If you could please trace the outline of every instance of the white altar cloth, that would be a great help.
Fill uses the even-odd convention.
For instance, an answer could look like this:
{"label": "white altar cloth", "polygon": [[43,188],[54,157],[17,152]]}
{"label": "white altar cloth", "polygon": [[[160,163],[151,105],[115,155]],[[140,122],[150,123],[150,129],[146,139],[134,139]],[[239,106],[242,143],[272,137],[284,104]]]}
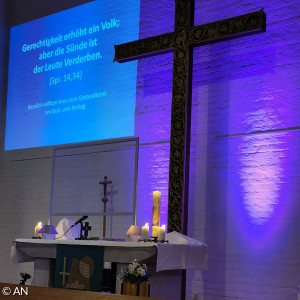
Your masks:
{"label": "white altar cloth", "polygon": [[150,260],[156,263],[156,271],[183,269],[196,269],[203,270],[207,269],[208,253],[206,245],[198,241],[183,235],[177,232],[166,233],[166,239],[169,243],[134,242],[124,242],[96,240],[54,240],[32,239],[16,239],[13,243],[11,249],[11,255],[10,259],[12,263],[17,263],[33,261],[36,258],[50,258],[55,259],[56,255],[56,245],[60,244],[73,245],[104,246],[104,261],[110,262],[129,263],[134,259],[141,260]]}
{"label": "white altar cloth", "polygon": [[158,250],[156,266],[156,271],[180,269],[188,269],[206,270],[208,261],[208,250],[207,245],[201,242],[184,235],[177,232],[171,232],[166,235],[166,239],[169,243],[157,243]]}

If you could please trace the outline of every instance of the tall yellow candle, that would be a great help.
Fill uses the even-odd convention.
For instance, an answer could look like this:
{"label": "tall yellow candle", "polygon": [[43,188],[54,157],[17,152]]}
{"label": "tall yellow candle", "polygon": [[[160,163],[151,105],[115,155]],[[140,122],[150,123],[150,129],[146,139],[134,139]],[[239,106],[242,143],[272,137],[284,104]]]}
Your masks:
{"label": "tall yellow candle", "polygon": [[157,226],[152,226],[152,237],[158,237],[159,229],[161,227]]}
{"label": "tall yellow candle", "polygon": [[152,228],[152,237],[158,237],[158,230],[160,223],[160,204],[161,192],[157,191],[153,191],[153,211]]}

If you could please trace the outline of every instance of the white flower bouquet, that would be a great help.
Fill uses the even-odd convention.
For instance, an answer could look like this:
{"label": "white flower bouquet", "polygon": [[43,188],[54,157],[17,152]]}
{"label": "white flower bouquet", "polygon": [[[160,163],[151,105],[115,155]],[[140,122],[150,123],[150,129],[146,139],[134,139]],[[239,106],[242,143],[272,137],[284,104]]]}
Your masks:
{"label": "white flower bouquet", "polygon": [[129,282],[133,284],[140,284],[144,281],[148,281],[150,276],[148,272],[147,271],[147,267],[145,264],[141,264],[135,259],[133,262],[123,269],[121,269],[121,272],[118,277],[122,282]]}

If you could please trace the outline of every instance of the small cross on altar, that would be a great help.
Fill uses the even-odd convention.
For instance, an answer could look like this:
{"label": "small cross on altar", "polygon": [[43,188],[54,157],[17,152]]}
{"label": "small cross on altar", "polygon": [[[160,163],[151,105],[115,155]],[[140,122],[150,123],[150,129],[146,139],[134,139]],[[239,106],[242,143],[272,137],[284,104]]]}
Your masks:
{"label": "small cross on altar", "polygon": [[91,231],[92,227],[90,225],[89,227],[89,222],[85,222],[85,224],[82,229],[84,232],[84,238],[85,240],[88,239],[88,232]]}

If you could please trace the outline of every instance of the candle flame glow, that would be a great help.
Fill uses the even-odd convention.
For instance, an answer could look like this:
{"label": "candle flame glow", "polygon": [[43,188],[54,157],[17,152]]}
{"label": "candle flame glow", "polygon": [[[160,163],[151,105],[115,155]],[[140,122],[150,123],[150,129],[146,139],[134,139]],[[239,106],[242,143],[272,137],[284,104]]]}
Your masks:
{"label": "candle flame glow", "polygon": [[162,225],[161,227],[165,229],[166,225]]}
{"label": "candle flame glow", "polygon": [[40,222],[36,225],[38,226],[42,226],[42,222]]}
{"label": "candle flame glow", "polygon": [[146,223],[145,226],[149,226],[149,223]]}

